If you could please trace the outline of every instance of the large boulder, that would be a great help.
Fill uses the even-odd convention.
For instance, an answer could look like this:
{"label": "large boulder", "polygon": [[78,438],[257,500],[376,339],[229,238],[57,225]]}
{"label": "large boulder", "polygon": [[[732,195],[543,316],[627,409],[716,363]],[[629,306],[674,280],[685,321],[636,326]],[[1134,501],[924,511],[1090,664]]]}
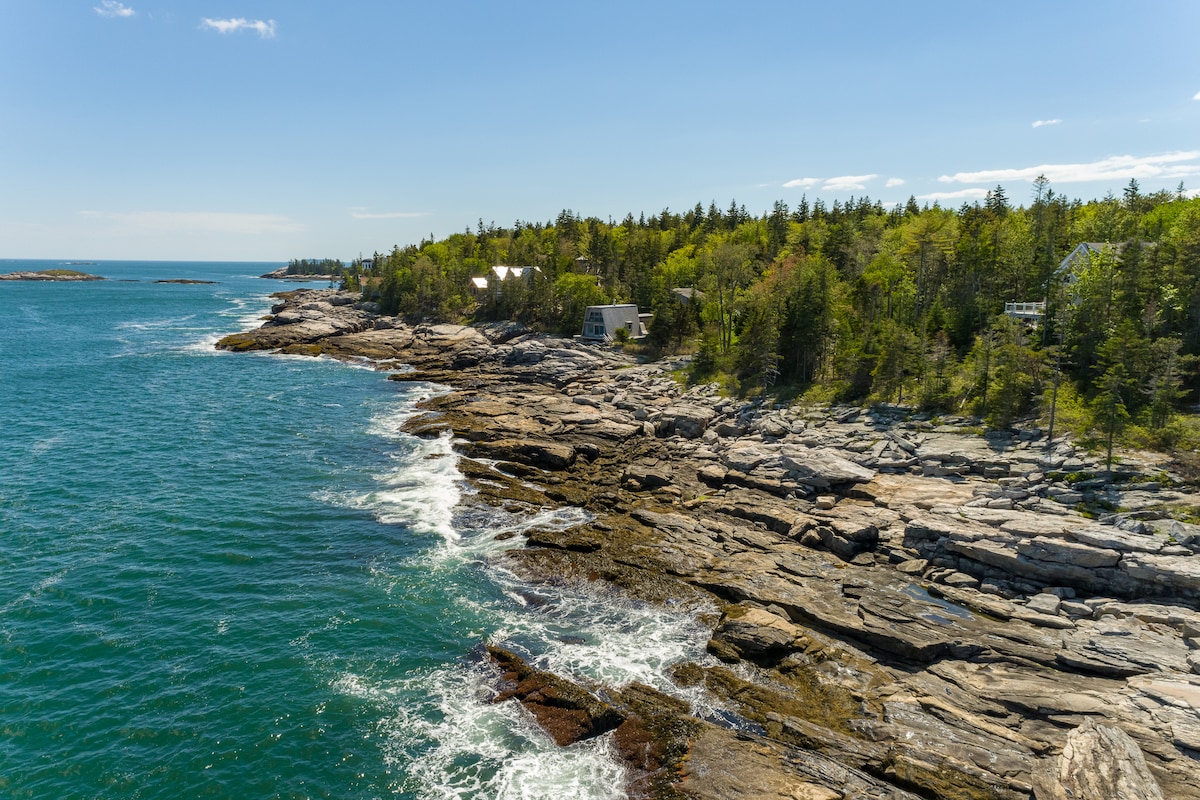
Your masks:
{"label": "large boulder", "polygon": [[781,459],[782,465],[798,483],[819,489],[825,489],[835,485],[854,483],[867,483],[875,477],[875,471],[855,463],[844,458],[831,449],[818,449],[807,450],[794,449],[784,453]]}
{"label": "large boulder", "polygon": [[1035,777],[1035,797],[1039,800],[1162,800],[1164,794],[1148,768],[1142,751],[1129,735],[1117,728],[1097,723],[1094,719],[1089,718],[1068,734],[1062,753],[1050,766]]}
{"label": "large boulder", "polygon": [[701,437],[717,413],[711,408],[706,406],[691,404],[676,404],[663,409],[656,424],[656,432],[658,436],[663,437],[678,435],[684,438],[693,439]]}
{"label": "large boulder", "polygon": [[763,609],[751,606],[738,605],[728,609],[718,628],[714,631],[713,640],[731,645],[744,654],[750,655],[785,650],[791,647],[799,635],[799,628],[786,619]]}

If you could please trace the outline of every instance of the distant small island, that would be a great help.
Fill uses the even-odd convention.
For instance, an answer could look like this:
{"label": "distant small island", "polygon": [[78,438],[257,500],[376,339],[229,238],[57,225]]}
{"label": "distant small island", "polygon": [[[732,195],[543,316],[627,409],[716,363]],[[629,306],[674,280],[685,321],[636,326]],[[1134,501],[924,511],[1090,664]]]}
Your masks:
{"label": "distant small island", "polygon": [[218,283],[215,281],[192,279],[160,279],[153,282],[160,284],[213,284]]}
{"label": "distant small island", "polygon": [[91,281],[106,280],[103,277],[73,270],[58,269],[35,271],[21,271],[4,274],[0,274],[0,280],[19,281],[46,281],[69,282]]}

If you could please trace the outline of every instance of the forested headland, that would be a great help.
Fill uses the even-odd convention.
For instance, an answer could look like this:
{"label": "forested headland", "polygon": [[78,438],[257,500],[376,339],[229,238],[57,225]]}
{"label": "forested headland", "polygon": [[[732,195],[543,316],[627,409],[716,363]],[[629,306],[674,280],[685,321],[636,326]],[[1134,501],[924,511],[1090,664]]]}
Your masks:
{"label": "forested headland", "polygon": [[[954,209],[910,201],[890,208],[866,198],[831,203],[803,198],[794,209],[781,201],[757,217],[733,201],[724,211],[714,204],[608,221],[564,211],[551,223],[480,224],[440,240],[401,247],[348,267],[348,284],[365,286],[387,312],[445,321],[512,319],[541,330],[578,334],[586,305],[627,301],[655,314],[645,346],[654,352],[694,352],[692,380],[722,380],[732,392],[773,392],[822,400],[910,404],[936,413],[973,414],[998,427],[1031,416],[1104,439],[1134,434],[1141,443],[1170,447],[1194,436],[1177,415],[1196,402],[1197,356],[1200,352],[1200,198],[1188,198],[1183,190],[1143,194],[1132,179],[1121,195],[1085,202],[1066,198],[1039,177],[1025,206],[1017,205],[999,185],[981,201]],[[501,265],[536,266],[522,280],[494,280],[483,293],[470,282]],[[1022,318],[1004,312],[1007,303],[1044,303]]]}
{"label": "forested headland", "polygon": [[323,258],[325,259],[291,259],[286,269],[286,275],[342,275],[344,268],[343,262],[337,259]]}

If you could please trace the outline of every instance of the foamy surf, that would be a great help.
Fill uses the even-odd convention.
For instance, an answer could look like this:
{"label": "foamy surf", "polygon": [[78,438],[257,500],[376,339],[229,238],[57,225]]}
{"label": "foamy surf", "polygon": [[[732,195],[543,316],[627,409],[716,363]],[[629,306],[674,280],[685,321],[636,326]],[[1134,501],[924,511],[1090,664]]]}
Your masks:
{"label": "foamy surf", "polygon": [[496,673],[482,663],[422,672],[392,688],[393,713],[380,721],[378,730],[385,736],[384,761],[407,776],[394,788],[431,800],[461,800],[484,797],[502,800],[555,800],[566,797],[582,800],[607,800],[624,797],[625,771],[611,756],[609,737],[600,737],[561,749],[542,731],[523,708],[515,702],[495,704],[488,701]]}
{"label": "foamy surf", "polygon": [[[482,591],[462,592],[443,598],[453,609],[448,616],[465,622],[463,633],[516,651],[534,665],[589,685],[624,686],[638,681],[699,705],[699,697],[672,684],[669,667],[683,661],[706,661],[708,630],[697,618],[702,609],[673,609],[634,601],[611,590],[586,585],[575,587],[535,585],[495,566],[495,555],[522,544],[522,535],[533,529],[566,530],[591,520],[591,514],[578,508],[548,508],[517,512],[461,501],[466,494],[448,436],[418,441],[402,433],[398,407],[413,408],[418,398],[412,395],[371,417],[370,432],[397,442],[395,471],[375,476],[380,488],[361,501],[383,519],[394,518],[439,534],[432,546],[400,563],[373,564],[373,579],[396,602],[445,587],[477,582]],[[559,748],[518,702],[491,703],[497,674],[491,664],[465,657],[460,664],[415,672],[399,682],[376,684],[359,675],[341,674],[330,683],[335,691],[377,706],[384,759],[403,778],[395,788],[418,797],[444,800],[473,798],[606,800],[625,796],[626,770],[614,757],[608,736]],[[408,628],[415,631],[421,623],[413,619]],[[413,611],[397,605],[399,614]]]}
{"label": "foamy surf", "polygon": [[[333,682],[336,690],[378,705],[381,717],[377,725],[385,761],[406,776],[397,789],[424,798],[450,799],[481,798],[571,798],[595,800],[624,797],[627,775],[611,748],[610,737],[605,736],[559,748],[518,702],[491,703],[498,674],[489,663],[465,658],[460,665],[419,671],[389,686],[371,685],[360,676],[343,675]],[[493,628],[486,640],[516,651],[536,666],[590,685],[626,686],[636,680],[691,702],[701,714],[710,712],[693,693],[676,688],[667,674],[671,665],[686,660],[708,661],[704,648],[709,633],[693,613],[628,601],[612,594],[529,585],[495,570],[485,569],[482,575],[495,580],[503,593],[491,602],[456,598],[463,610],[460,616],[478,619]]]}
{"label": "foamy surf", "polygon": [[[412,383],[365,412],[365,432],[386,446],[386,468],[371,471],[371,491],[326,495],[327,502],[368,512],[381,522],[430,537],[421,549],[400,561],[378,560],[371,564],[371,580],[407,619],[404,636],[422,639],[436,626],[454,619],[458,635],[512,649],[532,664],[590,686],[622,687],[637,681],[684,699],[704,714],[699,694],[673,685],[669,668],[682,661],[707,661],[708,630],[698,619],[704,609],[663,607],[635,601],[602,586],[544,586],[532,584],[497,566],[497,555],[523,544],[523,536],[533,529],[567,530],[592,520],[592,515],[578,507],[506,510],[470,500],[472,491],[461,474],[450,434],[423,440],[403,432],[404,424],[419,412],[418,404],[440,392],[439,387]],[[608,736],[559,748],[518,702],[491,703],[497,674],[488,661],[465,656],[458,664],[416,669],[400,680],[344,671],[329,679],[331,691],[373,707],[383,758],[397,778],[396,792],[437,799],[495,798],[605,800],[624,796],[626,773],[612,752]],[[422,611],[426,598],[435,596],[448,606],[444,618],[431,618]],[[454,591],[467,583],[478,590]]]}
{"label": "foamy surf", "polygon": [[228,296],[227,298],[230,304],[227,308],[218,312],[218,316],[227,319],[232,320],[229,332],[248,330],[258,327],[263,322],[263,317],[269,313],[272,302],[270,295],[264,294],[250,297]]}

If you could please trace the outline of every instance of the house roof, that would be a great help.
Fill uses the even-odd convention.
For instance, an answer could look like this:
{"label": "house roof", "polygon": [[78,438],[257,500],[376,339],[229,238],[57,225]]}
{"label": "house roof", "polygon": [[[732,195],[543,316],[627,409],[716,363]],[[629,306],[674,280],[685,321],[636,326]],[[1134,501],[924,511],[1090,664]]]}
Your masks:
{"label": "house roof", "polygon": [[491,269],[492,273],[501,281],[517,276],[527,277],[535,272],[540,273],[540,268],[535,266],[518,266],[494,265]]}
{"label": "house roof", "polygon": [[1100,254],[1105,247],[1110,247],[1115,254],[1120,255],[1130,242],[1083,242],[1076,246],[1061,262],[1055,273],[1061,277],[1072,270],[1076,261],[1082,258],[1088,258],[1093,253]]}

